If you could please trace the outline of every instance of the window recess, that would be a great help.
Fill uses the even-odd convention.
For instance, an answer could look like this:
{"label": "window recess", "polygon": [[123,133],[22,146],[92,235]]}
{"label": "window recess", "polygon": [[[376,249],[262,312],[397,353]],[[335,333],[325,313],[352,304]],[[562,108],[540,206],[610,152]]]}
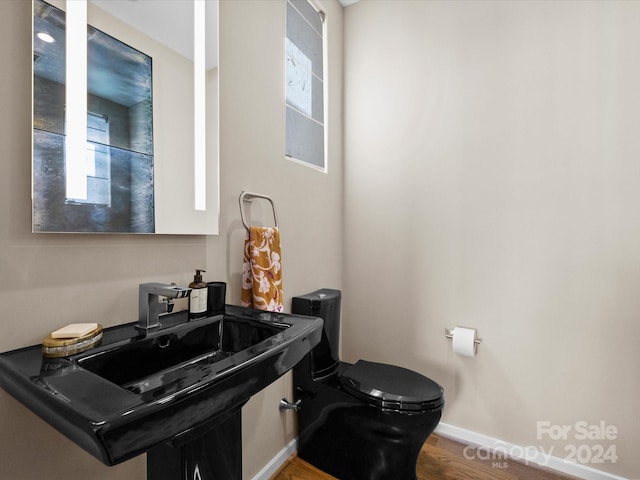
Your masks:
{"label": "window recess", "polygon": [[315,9],[307,0],[287,0],[286,41],[286,157],[306,164],[326,172],[325,149],[325,124],[324,99],[325,95],[324,74],[324,13]]}

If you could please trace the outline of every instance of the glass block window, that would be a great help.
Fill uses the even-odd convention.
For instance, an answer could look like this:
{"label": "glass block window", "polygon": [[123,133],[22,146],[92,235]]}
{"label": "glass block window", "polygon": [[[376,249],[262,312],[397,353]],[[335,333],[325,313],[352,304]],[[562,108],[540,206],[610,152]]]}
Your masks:
{"label": "glass block window", "polygon": [[325,171],[324,82],[323,50],[324,46],[323,29],[324,13],[315,9],[307,0],[287,0],[286,30],[286,156],[291,159],[303,162]]}

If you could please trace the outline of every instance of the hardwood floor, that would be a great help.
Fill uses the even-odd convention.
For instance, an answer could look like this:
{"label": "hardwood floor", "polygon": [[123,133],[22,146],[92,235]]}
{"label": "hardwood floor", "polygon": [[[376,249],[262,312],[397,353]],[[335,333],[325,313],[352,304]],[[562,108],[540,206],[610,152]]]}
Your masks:
{"label": "hardwood floor", "polygon": [[[571,480],[576,478],[561,474],[546,469],[536,468],[510,459],[498,458],[480,460],[476,457],[485,458],[484,452],[468,447],[465,454],[465,445],[434,434],[429,437],[420,454],[417,465],[417,480]],[[298,458],[294,456],[281,471],[270,480],[336,480],[333,476],[327,474]]]}

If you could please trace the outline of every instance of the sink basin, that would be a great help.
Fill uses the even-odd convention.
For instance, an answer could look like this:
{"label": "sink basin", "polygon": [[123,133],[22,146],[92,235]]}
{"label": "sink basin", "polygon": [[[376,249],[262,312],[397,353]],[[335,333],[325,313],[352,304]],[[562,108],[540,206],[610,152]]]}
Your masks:
{"label": "sink basin", "polygon": [[105,464],[114,465],[147,451],[160,443],[192,437],[212,426],[230,412],[237,411],[253,395],[267,386],[297,364],[320,340],[323,320],[317,318],[260,311],[227,305],[224,314],[168,326],[142,336],[132,323],[106,329],[101,346],[73,356],[56,359],[43,358],[39,345],[0,354],[0,385],[21,402]]}
{"label": "sink basin", "polygon": [[[270,322],[231,316],[220,316],[201,321],[183,324],[163,330],[158,334],[124,345],[109,346],[84,355],[78,355],[72,360],[79,366],[134,393],[144,393],[146,397],[152,398],[164,395],[169,391],[175,391],[187,381],[194,382],[201,380],[203,374],[208,374],[214,369],[218,374],[237,365],[233,355],[255,346],[275,336],[292,324],[277,322]],[[278,338],[262,345],[266,347],[277,345]],[[210,369],[202,368],[210,365]]]}

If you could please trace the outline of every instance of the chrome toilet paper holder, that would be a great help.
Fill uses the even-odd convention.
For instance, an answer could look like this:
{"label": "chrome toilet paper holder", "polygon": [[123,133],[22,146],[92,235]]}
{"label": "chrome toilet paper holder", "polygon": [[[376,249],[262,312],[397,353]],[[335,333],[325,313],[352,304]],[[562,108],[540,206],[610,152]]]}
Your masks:
{"label": "chrome toilet paper holder", "polygon": [[[453,339],[453,329],[449,329],[445,328],[445,337],[449,339]],[[481,339],[477,338],[475,338],[474,341],[475,346],[479,345],[481,343]]]}

